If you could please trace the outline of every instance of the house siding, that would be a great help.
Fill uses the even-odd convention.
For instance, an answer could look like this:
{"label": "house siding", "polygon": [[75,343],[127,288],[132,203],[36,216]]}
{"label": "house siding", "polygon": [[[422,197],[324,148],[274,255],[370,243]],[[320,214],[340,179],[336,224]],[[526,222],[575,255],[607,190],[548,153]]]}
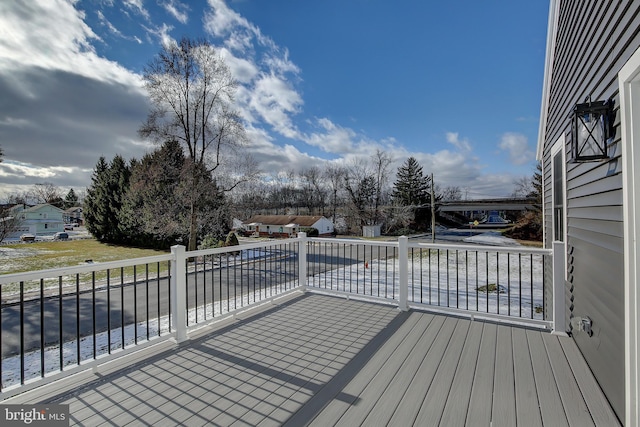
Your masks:
{"label": "house siding", "polygon": [[[566,138],[566,183],[567,307],[569,317],[590,317],[593,323],[593,336],[572,330],[574,339],[620,419],[624,419],[624,288],[622,180],[618,72],[640,44],[640,2],[599,0],[595,1],[559,0],[554,56],[550,77],[544,145],[542,156],[544,175],[545,246],[550,248],[552,238],[551,185],[551,147],[563,134]],[[606,162],[571,163],[571,132],[570,115],[574,105],[585,101],[590,96],[592,101],[613,99],[615,116],[614,128],[615,136],[610,147],[611,158]]]}

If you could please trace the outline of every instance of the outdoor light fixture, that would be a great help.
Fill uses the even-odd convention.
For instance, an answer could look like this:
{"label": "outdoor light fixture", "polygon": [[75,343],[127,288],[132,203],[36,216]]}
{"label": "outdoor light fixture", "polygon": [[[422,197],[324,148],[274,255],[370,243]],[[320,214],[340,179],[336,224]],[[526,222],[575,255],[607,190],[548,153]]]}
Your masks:
{"label": "outdoor light fixture", "polygon": [[576,162],[583,162],[603,160],[608,159],[607,145],[610,134],[610,123],[611,101],[600,101],[592,102],[590,101],[582,104],[576,104],[573,111],[572,124],[572,148],[573,160]]}

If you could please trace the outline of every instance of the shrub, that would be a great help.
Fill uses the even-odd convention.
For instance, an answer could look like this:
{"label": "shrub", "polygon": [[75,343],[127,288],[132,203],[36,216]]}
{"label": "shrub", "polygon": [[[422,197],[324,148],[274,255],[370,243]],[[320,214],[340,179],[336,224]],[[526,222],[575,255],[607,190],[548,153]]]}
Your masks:
{"label": "shrub", "polygon": [[307,235],[307,237],[318,237],[319,235],[319,231],[315,228],[310,227],[306,227],[300,229],[301,232],[305,232]]}

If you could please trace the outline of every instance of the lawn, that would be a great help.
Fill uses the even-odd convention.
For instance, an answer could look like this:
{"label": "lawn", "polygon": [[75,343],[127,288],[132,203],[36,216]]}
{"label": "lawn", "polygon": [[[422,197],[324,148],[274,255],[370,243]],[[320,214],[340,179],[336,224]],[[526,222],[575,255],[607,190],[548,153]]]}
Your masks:
{"label": "lawn", "polygon": [[93,239],[83,239],[80,240],[36,242],[37,243],[6,245],[0,246],[0,274],[5,274],[72,266],[83,264],[88,260],[95,262],[103,262],[144,257],[164,254],[166,252],[155,250],[119,246],[101,243]]}

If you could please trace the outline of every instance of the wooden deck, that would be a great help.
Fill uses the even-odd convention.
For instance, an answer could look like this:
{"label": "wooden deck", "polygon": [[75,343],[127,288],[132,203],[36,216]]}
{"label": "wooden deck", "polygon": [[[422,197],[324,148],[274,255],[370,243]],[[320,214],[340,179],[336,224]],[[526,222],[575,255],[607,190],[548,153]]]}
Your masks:
{"label": "wooden deck", "polygon": [[393,307],[312,294],[307,294],[275,308],[225,327],[120,371],[84,385],[70,393],[50,398],[45,402],[70,404],[71,425],[121,425],[318,426],[340,425],[347,426],[517,426],[615,426],[619,423],[572,340],[537,331],[415,311],[403,313]]}

